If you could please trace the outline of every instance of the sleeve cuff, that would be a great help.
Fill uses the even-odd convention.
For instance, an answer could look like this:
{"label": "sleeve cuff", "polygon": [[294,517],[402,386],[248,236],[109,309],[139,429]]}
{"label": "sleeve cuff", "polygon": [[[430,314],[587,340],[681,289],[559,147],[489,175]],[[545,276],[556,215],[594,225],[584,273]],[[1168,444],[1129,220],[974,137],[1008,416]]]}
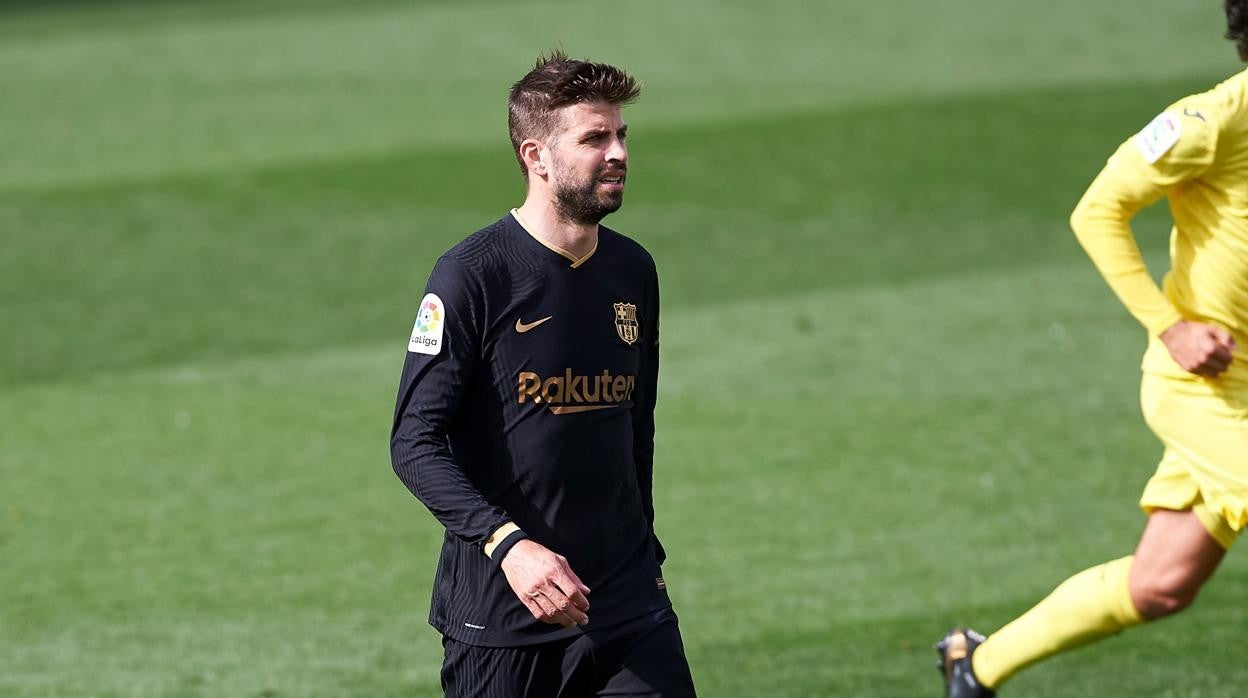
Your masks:
{"label": "sleeve cuff", "polygon": [[1183,316],[1173,309],[1168,307],[1168,312],[1162,311],[1153,317],[1149,317],[1144,323],[1146,329],[1152,334],[1158,337],[1164,332],[1176,324],[1184,320]]}
{"label": "sleeve cuff", "polygon": [[488,537],[483,546],[483,551],[496,565],[501,563],[506,554],[514,545],[528,536],[513,522],[509,521],[498,528]]}

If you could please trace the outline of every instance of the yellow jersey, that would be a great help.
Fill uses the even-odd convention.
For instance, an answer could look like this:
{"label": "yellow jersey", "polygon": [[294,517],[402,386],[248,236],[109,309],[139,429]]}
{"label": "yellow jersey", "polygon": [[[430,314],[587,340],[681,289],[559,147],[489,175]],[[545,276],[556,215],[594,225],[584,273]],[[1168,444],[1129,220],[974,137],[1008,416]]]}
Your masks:
{"label": "yellow jersey", "polygon": [[[1237,346],[1231,366],[1218,380],[1248,384],[1248,69],[1209,90],[1176,101],[1115,152],[1079,202],[1070,220],[1078,239],[1120,300],[1148,331],[1151,340],[1142,365],[1146,372],[1167,376],[1193,378],[1175,363],[1157,335],[1181,319],[1218,325],[1233,333]],[[1167,196],[1174,224],[1170,239],[1170,269],[1160,289],[1148,273],[1128,223],[1134,213]]]}

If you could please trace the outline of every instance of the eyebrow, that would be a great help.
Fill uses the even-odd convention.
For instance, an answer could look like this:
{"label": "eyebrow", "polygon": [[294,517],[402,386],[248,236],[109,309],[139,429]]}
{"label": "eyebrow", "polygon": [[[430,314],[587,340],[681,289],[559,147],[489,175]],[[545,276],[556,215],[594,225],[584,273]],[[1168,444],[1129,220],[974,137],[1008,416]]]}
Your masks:
{"label": "eyebrow", "polygon": [[[593,128],[582,133],[578,140],[585,141],[597,137],[611,134],[612,130],[608,128]],[[628,125],[624,124],[614,132],[622,137],[626,136],[628,129]]]}

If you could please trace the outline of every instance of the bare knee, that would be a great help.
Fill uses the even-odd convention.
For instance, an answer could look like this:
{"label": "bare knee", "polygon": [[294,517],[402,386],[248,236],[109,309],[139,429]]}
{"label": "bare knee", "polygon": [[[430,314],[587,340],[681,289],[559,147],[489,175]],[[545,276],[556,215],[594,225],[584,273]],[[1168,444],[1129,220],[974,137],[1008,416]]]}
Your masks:
{"label": "bare knee", "polygon": [[1201,587],[1211,577],[1225,554],[1225,549],[1211,536],[1198,516],[1191,511],[1156,510],[1151,514],[1134,556],[1128,579],[1129,593],[1136,608],[1145,619],[1156,619],[1180,612],[1194,602]]}
{"label": "bare knee", "polygon": [[1157,619],[1178,613],[1191,605],[1197,597],[1200,587],[1196,584],[1184,583],[1188,580],[1178,579],[1151,579],[1131,583],[1130,590],[1132,600],[1136,608],[1143,617],[1150,620]]}

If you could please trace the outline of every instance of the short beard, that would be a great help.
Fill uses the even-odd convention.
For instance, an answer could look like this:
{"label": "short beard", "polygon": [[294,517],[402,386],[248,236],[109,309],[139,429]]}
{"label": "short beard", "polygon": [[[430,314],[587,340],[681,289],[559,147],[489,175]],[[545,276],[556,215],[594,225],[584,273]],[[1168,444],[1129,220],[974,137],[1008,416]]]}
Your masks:
{"label": "short beard", "polygon": [[579,183],[557,183],[555,191],[557,213],[566,220],[583,225],[596,225],[606,216],[618,210],[622,204],[623,192],[598,195],[597,190],[599,179],[604,174],[605,170],[595,172],[587,181]]}

